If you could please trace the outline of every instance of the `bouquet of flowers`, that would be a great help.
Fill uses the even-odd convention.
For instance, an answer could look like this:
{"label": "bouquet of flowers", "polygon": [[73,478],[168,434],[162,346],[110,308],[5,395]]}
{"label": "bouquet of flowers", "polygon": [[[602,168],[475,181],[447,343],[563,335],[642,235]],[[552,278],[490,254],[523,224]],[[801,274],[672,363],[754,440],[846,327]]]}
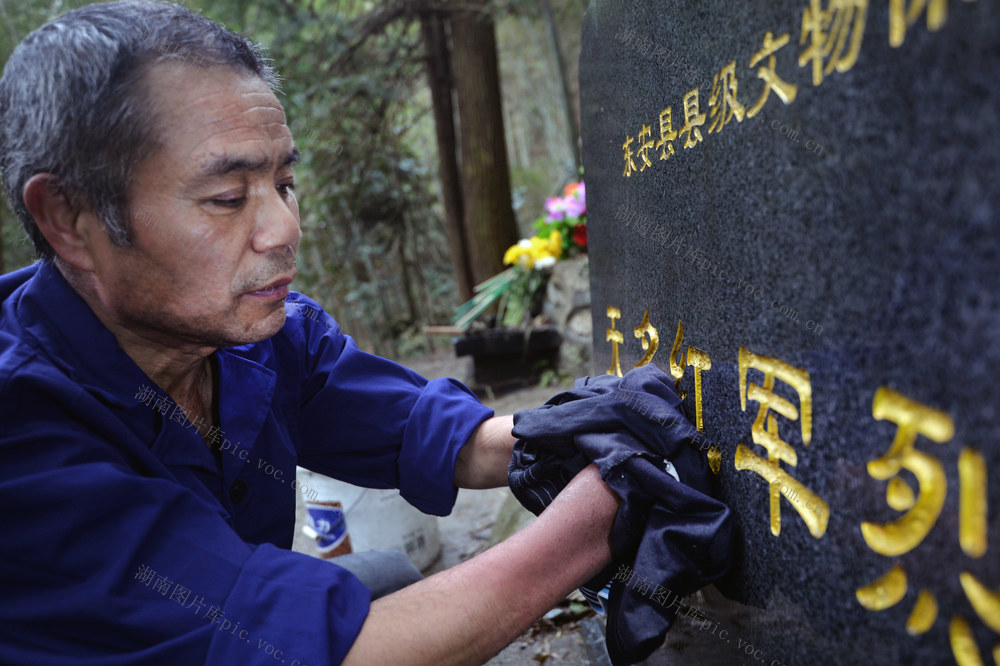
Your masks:
{"label": "bouquet of flowers", "polygon": [[550,233],[556,231],[561,235],[563,246],[563,255],[567,257],[586,250],[587,242],[585,188],[584,181],[566,185],[563,197],[552,197],[547,200],[545,205],[548,215],[537,219],[534,226],[537,234],[540,238],[548,238]]}
{"label": "bouquet of flowers", "polygon": [[475,297],[456,308],[455,325],[465,328],[496,301],[500,299],[497,320],[503,326],[519,326],[531,313],[533,305],[547,284],[551,267],[560,259],[586,250],[585,190],[583,181],[566,186],[563,197],[550,197],[546,203],[547,216],[540,217],[535,223],[536,235],[529,239],[523,239],[505,251],[502,263],[513,267],[475,286]]}

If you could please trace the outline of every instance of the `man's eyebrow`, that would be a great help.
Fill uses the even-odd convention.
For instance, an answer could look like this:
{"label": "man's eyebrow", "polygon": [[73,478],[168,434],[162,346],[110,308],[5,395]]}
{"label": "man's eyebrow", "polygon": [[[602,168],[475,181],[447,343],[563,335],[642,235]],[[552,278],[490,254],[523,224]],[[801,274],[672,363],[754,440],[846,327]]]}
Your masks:
{"label": "man's eyebrow", "polygon": [[[206,161],[198,168],[197,173],[200,178],[214,178],[228,175],[234,172],[263,172],[271,170],[273,162],[270,158],[264,158],[254,159],[246,156],[230,155],[222,155]],[[300,153],[298,148],[293,148],[284,158],[278,168],[283,168],[296,165],[300,159]]]}

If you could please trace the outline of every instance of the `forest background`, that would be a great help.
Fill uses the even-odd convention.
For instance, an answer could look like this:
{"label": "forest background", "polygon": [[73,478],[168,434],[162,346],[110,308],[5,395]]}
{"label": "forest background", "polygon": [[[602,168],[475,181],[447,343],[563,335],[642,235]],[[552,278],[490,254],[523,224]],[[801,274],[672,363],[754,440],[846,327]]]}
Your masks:
{"label": "forest background", "polygon": [[[585,0],[186,0],[183,4],[265,45],[283,80],[280,100],[303,159],[295,171],[303,235],[298,256],[299,274],[293,287],[317,299],[366,350],[398,359],[429,351],[434,344],[424,327],[451,321],[455,306],[471,296],[473,285],[500,271],[503,251],[520,237],[530,236],[533,221],[544,213],[545,199],[580,177],[578,59]],[[81,0],[0,0],[0,62],[5,64],[14,47],[31,31],[60,13],[92,2]],[[0,275],[33,262],[35,253],[6,201],[0,208]]]}

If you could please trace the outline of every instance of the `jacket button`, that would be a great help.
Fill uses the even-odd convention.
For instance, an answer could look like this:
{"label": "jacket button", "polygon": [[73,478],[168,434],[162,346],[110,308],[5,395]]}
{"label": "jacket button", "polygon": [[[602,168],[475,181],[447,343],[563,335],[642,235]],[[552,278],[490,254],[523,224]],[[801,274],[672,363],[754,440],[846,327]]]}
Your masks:
{"label": "jacket button", "polygon": [[248,488],[245,482],[238,480],[231,485],[229,492],[231,501],[236,504],[242,503],[246,499],[248,492]]}

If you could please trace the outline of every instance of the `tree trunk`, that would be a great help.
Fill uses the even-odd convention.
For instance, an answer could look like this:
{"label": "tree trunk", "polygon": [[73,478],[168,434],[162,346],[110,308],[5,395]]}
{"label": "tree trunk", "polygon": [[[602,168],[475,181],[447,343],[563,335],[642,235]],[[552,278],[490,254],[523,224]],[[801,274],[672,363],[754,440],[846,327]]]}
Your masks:
{"label": "tree trunk", "polygon": [[427,55],[427,72],[433,107],[439,159],[439,174],[445,218],[445,227],[448,240],[452,265],[461,302],[473,297],[474,280],[469,259],[469,253],[463,218],[462,194],[454,120],[454,111],[452,99],[453,85],[445,22],[439,12],[425,8],[421,16],[422,39]]}
{"label": "tree trunk", "polygon": [[574,166],[577,170],[582,164],[580,152],[580,129],[570,101],[571,97],[567,75],[567,70],[561,47],[556,24],[551,7],[550,0],[542,0],[549,36],[550,45],[558,70],[562,95],[561,101],[566,119],[566,129],[569,146],[575,162]]}
{"label": "tree trunk", "polygon": [[420,321],[420,317],[415,297],[413,293],[413,282],[411,278],[408,262],[405,250],[406,239],[405,226],[404,222],[404,231],[403,235],[395,239],[401,278],[401,287],[406,304],[408,317],[407,325],[410,327],[417,325]]}
{"label": "tree trunk", "polygon": [[463,9],[454,13],[451,20],[453,52],[452,62],[460,122],[461,165],[464,223],[474,284],[501,272],[503,252],[517,240],[518,234],[510,197],[510,184],[502,115],[500,86],[493,20],[486,6],[481,4],[477,9]]}

